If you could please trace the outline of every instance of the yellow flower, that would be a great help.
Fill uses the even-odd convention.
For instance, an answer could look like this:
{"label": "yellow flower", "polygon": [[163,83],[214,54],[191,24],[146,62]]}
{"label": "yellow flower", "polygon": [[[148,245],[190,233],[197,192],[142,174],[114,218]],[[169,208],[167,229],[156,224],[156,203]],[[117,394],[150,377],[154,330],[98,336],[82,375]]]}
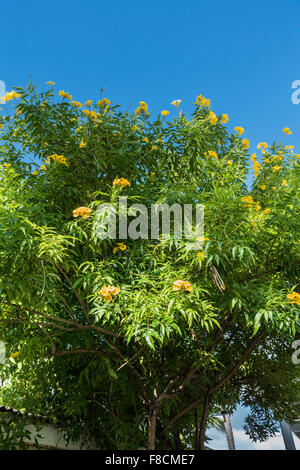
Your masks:
{"label": "yellow flower", "polygon": [[242,138],[243,149],[246,149],[246,151],[249,147],[250,143],[248,139],[244,138],[243,140]]}
{"label": "yellow flower", "polygon": [[145,102],[141,101],[140,100],[140,105],[135,111],[136,114],[143,114],[147,115],[148,113],[148,106]]}
{"label": "yellow flower", "polygon": [[205,257],[204,252],[197,252],[197,257],[198,257],[202,260],[200,261],[204,260]]}
{"label": "yellow flower", "polygon": [[11,164],[10,163],[6,163],[2,166],[4,166],[7,171],[11,166]]}
{"label": "yellow flower", "polygon": [[54,162],[61,164],[65,164],[64,165],[68,166],[68,164],[66,158],[62,155],[52,154],[54,155],[50,155],[47,159],[48,164],[49,163],[51,158]]}
{"label": "yellow flower", "polygon": [[3,129],[4,126],[1,122],[0,125],[0,129]]}
{"label": "yellow flower", "polygon": [[185,290],[189,292],[193,291],[192,290],[192,287],[188,281],[176,280],[173,284],[173,291],[177,291],[183,288]]}
{"label": "yellow flower", "polygon": [[181,102],[181,100],[179,99],[177,100],[175,100],[171,102],[171,105],[173,105],[177,107],[178,107]]}
{"label": "yellow flower", "polygon": [[146,143],[150,142],[149,141],[148,137],[146,137],[141,140],[144,141]]}
{"label": "yellow flower", "polygon": [[109,286],[104,286],[100,291],[100,293],[104,298],[105,301],[108,302],[112,300],[112,295],[116,295],[120,293],[120,288],[116,288],[118,287],[107,285]]}
{"label": "yellow flower", "polygon": [[164,110],[162,111],[161,112],[162,116],[165,117],[169,114],[169,111],[165,110]]}
{"label": "yellow flower", "polygon": [[283,180],[282,183],[283,186],[286,187],[288,186],[287,180]]}
{"label": "yellow flower", "polygon": [[40,168],[40,170],[43,170],[41,171],[46,170],[46,166],[44,165],[43,164]]}
{"label": "yellow flower", "polygon": [[286,146],[286,149],[290,150],[294,149],[294,146],[292,145],[288,145],[290,146]]}
{"label": "yellow flower", "polygon": [[217,159],[217,153],[214,151],[209,150],[208,153],[209,157]]}
{"label": "yellow flower", "polygon": [[74,210],[73,211],[73,217],[76,218],[80,216],[83,218],[85,218],[89,217],[89,216],[92,211],[90,208],[84,207],[79,207]]}
{"label": "yellow flower", "polygon": [[151,148],[151,151],[156,150],[157,150],[158,147],[153,145]]}
{"label": "yellow flower", "polygon": [[68,93],[63,90],[61,90],[60,92],[59,90],[59,94],[63,100],[65,98],[71,100],[72,100],[72,96]]}
{"label": "yellow flower", "polygon": [[88,100],[83,104],[86,106],[91,106],[93,102],[91,101],[93,100]]}
{"label": "yellow flower", "polygon": [[138,131],[139,129],[140,128],[136,125],[135,124],[132,128],[133,131]]}
{"label": "yellow flower", "polygon": [[39,174],[37,173],[39,172],[35,171],[31,174],[35,176]]}
{"label": "yellow flower", "polygon": [[217,117],[213,111],[210,111],[209,114],[209,118],[210,122],[212,125],[216,125],[217,121]]}
{"label": "yellow flower", "polygon": [[254,160],[253,166],[254,172],[254,176],[257,177],[259,173],[260,169],[260,165],[259,162],[255,161]]}
{"label": "yellow flower", "polygon": [[113,182],[113,186],[121,186],[123,188],[127,186],[131,186],[131,184],[127,179],[122,177],[123,178],[116,178]]}
{"label": "yellow flower", "polygon": [[86,144],[83,140],[83,138],[80,143],[79,147],[82,148],[86,146]]}
{"label": "yellow flower", "polygon": [[209,107],[210,105],[210,100],[205,98],[206,97],[202,97],[201,93],[200,95],[198,95],[196,99],[196,103],[197,105],[205,107]]}
{"label": "yellow flower", "polygon": [[111,104],[110,100],[106,99],[108,98],[104,98],[102,99],[96,103],[98,104],[96,105],[103,107],[101,106],[106,106],[106,107],[110,105]]}
{"label": "yellow flower", "polygon": [[119,243],[116,245],[118,246],[113,248],[113,252],[114,254],[119,250],[123,251],[127,249],[127,246],[122,242],[120,243]]}
{"label": "yellow flower", "polygon": [[289,294],[288,293],[287,297],[290,301],[289,303],[300,305],[300,294],[296,292],[293,292]]}
{"label": "yellow flower", "polygon": [[12,353],[10,356],[10,358],[17,358],[19,356],[20,352],[14,352],[16,353]]}
{"label": "yellow flower", "polygon": [[222,123],[226,124],[229,120],[228,114],[223,114],[221,120]]}
{"label": "yellow flower", "polygon": [[249,196],[245,196],[241,198],[242,201],[246,203],[247,204],[243,204],[244,207],[248,207],[249,208],[254,206],[255,205],[259,205],[259,204],[258,200],[257,202],[254,201],[252,196],[250,194]]}
{"label": "yellow flower", "polygon": [[292,133],[292,132],[288,127],[284,127],[286,128],[283,128],[283,132],[286,134],[291,135]]}
{"label": "yellow flower", "polygon": [[184,282],[185,281],[179,280],[177,280],[173,282],[173,291],[176,291],[180,290]]}
{"label": "yellow flower", "polygon": [[233,129],[237,132],[238,132],[239,135],[242,135],[244,133],[244,129],[245,128],[241,127],[238,126]]}
{"label": "yellow flower", "polygon": [[46,82],[49,86],[53,86],[55,83],[56,82],[49,81],[47,82]]}
{"label": "yellow flower", "polygon": [[280,166],[276,166],[278,165],[275,166],[272,168],[273,172],[279,171],[279,170],[283,168]]}
{"label": "yellow flower", "polygon": [[233,163],[233,161],[231,160],[229,160],[225,163],[231,166]]}
{"label": "yellow flower", "polygon": [[257,145],[257,149],[265,148],[266,149],[268,148],[268,144],[264,142],[262,142]]}
{"label": "yellow flower", "polygon": [[207,237],[199,237],[195,240],[199,242],[209,241],[210,239]]}
{"label": "yellow flower", "polygon": [[15,98],[20,98],[21,96],[22,95],[14,91],[10,91],[12,92],[7,92],[5,96],[3,97],[1,97],[4,102],[10,101],[14,99]]}
{"label": "yellow flower", "polygon": [[259,187],[260,189],[265,190],[267,186],[265,185],[260,185]]}
{"label": "yellow flower", "polygon": [[80,102],[76,101],[72,101],[71,103],[76,107],[78,108],[82,107],[82,104]]}

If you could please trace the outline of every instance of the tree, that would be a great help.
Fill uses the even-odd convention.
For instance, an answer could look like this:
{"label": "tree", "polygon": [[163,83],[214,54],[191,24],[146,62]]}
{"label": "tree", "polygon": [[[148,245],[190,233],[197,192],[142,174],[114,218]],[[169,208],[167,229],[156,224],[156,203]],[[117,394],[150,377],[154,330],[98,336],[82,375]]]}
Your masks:
{"label": "tree", "polygon": [[[121,111],[101,95],[98,102],[90,100],[83,105],[61,90],[56,101],[52,85],[49,81],[49,91],[39,93],[31,84],[6,94],[7,114],[1,118],[1,157],[2,161],[0,199],[0,329],[11,358],[1,368],[5,383],[0,395],[2,402],[63,424],[71,437],[93,436],[103,449],[204,448],[206,427],[215,424],[214,415],[224,409],[230,412],[240,403],[251,406],[252,412],[244,424],[252,439],[265,439],[276,432],[275,420],[292,420],[297,414],[295,403],[299,395],[298,370],[291,360],[293,339],[297,334],[300,298],[299,215],[299,156],[282,144],[259,144],[262,154],[261,162],[251,155],[255,176],[251,190],[246,186],[249,172],[248,140],[240,137],[245,130],[237,126],[231,135],[226,129],[227,115],[216,116],[207,100],[199,94],[190,120],[180,111],[180,100],[172,102],[178,117],[166,123],[167,110],[153,120],[144,101],[133,113]],[[201,251],[191,250],[191,241],[188,237],[176,238],[174,230],[158,239],[99,239],[99,227],[105,220],[105,211],[96,209],[105,204],[119,218],[119,196],[144,204],[150,228],[151,204],[205,204],[205,234]],[[134,215],[129,208],[127,224],[135,222]]]}

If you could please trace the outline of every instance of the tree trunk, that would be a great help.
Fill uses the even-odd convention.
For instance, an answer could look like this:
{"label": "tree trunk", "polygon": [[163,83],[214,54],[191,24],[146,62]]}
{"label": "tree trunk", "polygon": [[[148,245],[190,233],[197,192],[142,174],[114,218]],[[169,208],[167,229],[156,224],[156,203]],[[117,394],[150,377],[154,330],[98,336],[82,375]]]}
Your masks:
{"label": "tree trunk", "polygon": [[195,445],[195,450],[199,450],[199,430],[198,413],[197,409],[196,407],[194,411],[195,423],[195,442],[194,447]]}
{"label": "tree trunk", "polygon": [[152,407],[150,410],[148,418],[148,441],[147,450],[155,450],[156,432],[156,425],[157,421],[158,409],[157,407]]}
{"label": "tree trunk", "polygon": [[202,413],[200,427],[199,436],[199,440],[198,449],[200,450],[204,450],[205,448],[205,435],[207,420],[209,412],[209,395],[206,395],[204,401]]}

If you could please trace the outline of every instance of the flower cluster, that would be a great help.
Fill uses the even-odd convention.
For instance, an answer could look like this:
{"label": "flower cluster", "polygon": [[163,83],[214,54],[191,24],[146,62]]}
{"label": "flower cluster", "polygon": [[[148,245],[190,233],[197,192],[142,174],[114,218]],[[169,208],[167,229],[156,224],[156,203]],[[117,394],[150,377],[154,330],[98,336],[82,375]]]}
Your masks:
{"label": "flower cluster", "polygon": [[214,151],[209,150],[208,153],[209,157],[217,159],[217,153]]}
{"label": "flower cluster", "polygon": [[250,149],[249,148],[250,143],[248,139],[244,138],[243,140],[242,138],[243,149],[248,150],[246,149]]}
{"label": "flower cluster", "polygon": [[62,99],[66,99],[64,98],[71,100],[72,100],[72,95],[71,95],[67,92],[64,91],[64,90],[60,90],[62,91],[59,91],[59,95],[60,95]]}
{"label": "flower cluster", "polygon": [[288,135],[291,135],[292,133],[292,132],[288,127],[284,127],[286,128],[283,128],[283,132]]}
{"label": "flower cluster", "polygon": [[127,179],[122,177],[123,178],[117,178],[113,181],[113,185],[115,186],[118,185],[116,186],[121,186],[123,188],[127,186],[131,186],[131,184]]}
{"label": "flower cluster", "polygon": [[222,123],[225,124],[229,121],[229,119],[228,114],[223,114],[221,120]]}
{"label": "flower cluster", "polygon": [[197,96],[196,100],[196,104],[203,107],[209,107],[210,105],[210,99],[207,99],[200,94],[200,95]]}
{"label": "flower cluster", "polygon": [[5,102],[13,100],[15,97],[16,99],[21,97],[21,94],[18,93],[14,91],[10,91],[12,92],[7,92],[4,97],[1,97],[1,99]]}
{"label": "flower cluster", "polygon": [[300,305],[300,294],[296,292],[293,292],[289,294],[288,293],[287,298],[288,298],[290,302],[289,303]]}
{"label": "flower cluster", "polygon": [[108,106],[111,104],[110,100],[106,98],[105,98],[101,99],[101,100],[97,102],[97,105],[101,107]]}
{"label": "flower cluster", "polygon": [[140,105],[135,111],[136,114],[142,114],[147,115],[148,113],[148,106],[145,102],[141,101],[139,103]]}
{"label": "flower cluster", "polygon": [[257,147],[258,151],[260,149],[266,149],[268,148],[268,144],[264,142],[262,142],[258,144]]}
{"label": "flower cluster", "polygon": [[247,196],[243,196],[241,200],[247,204],[243,204],[243,206],[248,208],[255,207],[256,205],[257,210],[261,209],[258,201],[256,202],[254,201],[251,195]]}
{"label": "flower cluster", "polygon": [[238,126],[233,129],[237,132],[238,132],[239,135],[242,135],[244,132],[244,128],[239,126]]}
{"label": "flower cluster", "polygon": [[92,211],[90,208],[84,207],[79,207],[74,210],[73,211],[73,217],[78,218],[76,217],[82,216],[80,217],[85,218],[89,217],[89,216]]}
{"label": "flower cluster", "polygon": [[49,162],[51,158],[54,162],[68,166],[68,164],[66,158],[62,155],[52,154],[54,155],[52,155],[47,158],[48,162]]}
{"label": "flower cluster", "polygon": [[178,107],[181,102],[181,100],[179,99],[177,100],[173,100],[171,103],[171,105]]}
{"label": "flower cluster", "polygon": [[254,175],[256,177],[258,176],[260,169],[260,165],[258,161],[256,159],[256,153],[253,153],[251,157],[250,158],[253,163]]}
{"label": "flower cluster", "polygon": [[179,279],[179,280],[174,281],[173,286],[173,291],[186,290],[184,291],[191,292],[192,290],[193,289],[191,285],[188,281],[184,281]]}
{"label": "flower cluster", "polygon": [[164,110],[162,111],[161,112],[162,116],[165,117],[169,114],[169,111],[168,110]]}
{"label": "flower cluster", "polygon": [[121,243],[118,243],[116,247],[113,248],[113,253],[115,254],[116,252],[120,250],[123,251],[127,249],[127,247],[123,242],[119,242]]}
{"label": "flower cluster", "polygon": [[209,114],[209,118],[210,122],[212,125],[216,125],[218,119],[217,118],[217,117],[213,111],[210,111]]}
{"label": "flower cluster", "polygon": [[105,286],[100,290],[100,294],[105,298],[103,299],[107,302],[109,302],[112,300],[112,296],[114,296],[120,293],[120,288],[113,286],[107,285],[109,286]]}
{"label": "flower cluster", "polygon": [[95,112],[97,111],[91,111],[86,109],[84,110],[83,111],[83,112],[86,116],[87,118],[91,118],[95,120],[101,115],[99,115]]}

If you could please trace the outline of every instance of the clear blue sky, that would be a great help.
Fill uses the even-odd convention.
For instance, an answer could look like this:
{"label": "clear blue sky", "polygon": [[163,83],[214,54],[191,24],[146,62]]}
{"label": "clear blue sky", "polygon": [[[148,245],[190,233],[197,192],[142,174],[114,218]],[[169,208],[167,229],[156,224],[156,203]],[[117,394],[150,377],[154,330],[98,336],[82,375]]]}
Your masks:
{"label": "clear blue sky", "polygon": [[135,106],[140,99],[146,101],[154,115],[163,109],[171,109],[170,100],[180,98],[185,111],[189,113],[196,95],[200,93],[212,99],[212,107],[215,111],[229,113],[229,126],[242,125],[245,129],[245,136],[251,141],[251,151],[259,141],[271,142],[282,137],[281,129],[286,125],[292,129],[294,135],[285,137],[285,142],[295,145],[295,151],[300,154],[300,105],[293,105],[291,101],[291,85],[294,80],[300,80],[299,46],[300,42],[300,0],[271,0],[244,2],[234,0],[220,1],[183,1],[171,0],[144,2],[139,0],[106,2],[100,0],[72,1],[67,0],[46,2],[15,0],[14,2],[2,1],[0,8],[0,80],[4,80],[8,90],[14,85],[25,85],[31,75],[35,83],[44,86],[44,82],[51,80],[56,82],[56,90],[64,89],[70,92],[77,101],[98,97],[99,88],[107,86],[105,94],[115,103]]}
{"label": "clear blue sky", "polygon": [[154,0],[147,2],[139,0],[104,2],[100,0],[52,0],[48,2],[16,0],[9,2],[3,0],[0,5],[0,80],[4,80],[8,91],[13,86],[27,85],[30,75],[36,84],[46,88],[45,81],[56,81],[55,90],[67,90],[79,102],[98,97],[100,88],[107,87],[105,94],[112,102],[135,108],[139,100],[146,101],[154,115],[164,109],[174,112],[169,101],[181,98],[184,111],[190,113],[196,96],[200,93],[211,99],[213,111],[229,113],[229,127],[239,125],[245,127],[245,135],[251,142],[250,150],[254,151],[258,142],[265,141],[269,143],[283,138],[282,127],[289,126],[294,135],[285,137],[286,143],[295,145],[295,152],[300,154],[300,105],[291,104],[292,82],[300,79],[300,0],[254,0],[247,2],[232,0],[200,1]]}

